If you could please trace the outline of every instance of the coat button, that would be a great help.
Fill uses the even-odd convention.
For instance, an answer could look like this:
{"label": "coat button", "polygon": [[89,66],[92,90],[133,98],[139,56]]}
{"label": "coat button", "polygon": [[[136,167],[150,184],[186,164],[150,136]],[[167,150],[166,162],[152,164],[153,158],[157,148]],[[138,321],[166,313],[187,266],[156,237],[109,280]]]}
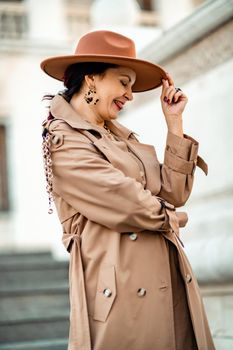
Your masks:
{"label": "coat button", "polygon": [[55,143],[55,145],[59,143],[60,139],[58,135],[53,135],[52,140],[51,140],[54,145]]}
{"label": "coat button", "polygon": [[192,276],[190,274],[186,274],[186,282],[189,283],[192,281]]}
{"label": "coat button", "polygon": [[145,176],[145,175],[143,171],[140,171],[141,178],[144,185],[146,183]]}
{"label": "coat button", "polygon": [[137,237],[137,233],[131,233],[129,236],[129,238],[133,241],[135,241],[136,240],[138,236]]}
{"label": "coat button", "polygon": [[108,288],[107,288],[103,290],[103,293],[105,297],[110,297],[112,295],[112,291]]}
{"label": "coat button", "polygon": [[137,295],[140,297],[142,297],[146,295],[146,289],[142,288],[139,288],[137,292]]}
{"label": "coat button", "polygon": [[145,176],[143,171],[140,171],[141,178],[144,178]]}

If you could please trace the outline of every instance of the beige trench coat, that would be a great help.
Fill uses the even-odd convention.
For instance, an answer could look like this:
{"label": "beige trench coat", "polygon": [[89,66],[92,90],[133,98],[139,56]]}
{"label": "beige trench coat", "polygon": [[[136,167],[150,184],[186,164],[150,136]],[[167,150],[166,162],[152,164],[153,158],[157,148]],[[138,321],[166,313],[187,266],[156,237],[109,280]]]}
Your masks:
{"label": "beige trench coat", "polygon": [[52,99],[50,110],[55,119],[42,123],[51,135],[51,151],[53,174],[53,194],[58,215],[63,228],[63,242],[70,255],[70,323],[69,350],[192,350],[178,348],[175,329],[179,330],[182,325],[174,323],[174,295],[179,293],[178,288],[172,292],[172,280],[168,246],[172,245],[178,253],[178,263],[185,295],[192,323],[197,345],[199,350],[209,350],[214,348],[197,283],[179,238],[179,221],[176,214],[175,207],[183,206],[191,193],[196,165],[200,167],[207,175],[207,165],[198,155],[198,142],[186,135],[182,138],[168,132],[165,152],[164,163],[160,165],[153,146],[139,142],[133,132],[116,121],[107,122],[108,126],[119,139],[113,141],[105,129],[93,125],[81,118],[60,94]]}

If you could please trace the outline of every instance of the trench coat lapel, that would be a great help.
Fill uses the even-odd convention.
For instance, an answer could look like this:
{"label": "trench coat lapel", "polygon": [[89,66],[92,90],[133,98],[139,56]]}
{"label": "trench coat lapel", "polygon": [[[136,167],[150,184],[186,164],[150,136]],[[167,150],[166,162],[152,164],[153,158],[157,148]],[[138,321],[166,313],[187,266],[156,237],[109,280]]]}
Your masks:
{"label": "trench coat lapel", "polygon": [[[137,167],[132,160],[131,156],[126,152],[121,154],[122,159],[116,159],[119,154],[119,149],[116,150],[113,143],[107,137],[108,133],[105,129],[90,123],[82,118],[62,96],[58,94],[52,100],[50,108],[52,115],[57,119],[61,119],[67,122],[71,127],[76,128],[83,132],[93,143],[106,158],[115,166],[120,168],[124,173],[124,165],[132,161],[131,170],[131,174],[126,174],[129,176],[133,176],[133,174],[137,173]],[[158,193],[160,185],[154,180],[159,177],[160,169],[159,164],[154,146],[137,142],[134,143],[129,141],[130,135],[134,134],[138,135],[133,131],[127,128],[116,121],[110,120],[106,122],[107,127],[117,136],[125,142],[130,149],[141,161],[145,161],[141,163],[144,165],[144,171],[146,179],[146,187],[154,194]],[[95,130],[102,136],[98,139],[90,133],[85,132],[91,130]],[[151,177],[150,174],[156,172],[157,176]],[[140,180],[140,174],[138,174],[137,180]]]}

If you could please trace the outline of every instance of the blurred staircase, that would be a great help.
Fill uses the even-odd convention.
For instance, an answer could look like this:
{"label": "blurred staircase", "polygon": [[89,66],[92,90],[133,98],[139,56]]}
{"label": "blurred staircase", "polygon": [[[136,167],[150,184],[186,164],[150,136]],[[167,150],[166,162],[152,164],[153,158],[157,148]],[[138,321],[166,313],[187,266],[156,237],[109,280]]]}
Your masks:
{"label": "blurred staircase", "polygon": [[0,350],[67,350],[69,321],[68,271],[68,262],[64,261],[55,261],[49,252],[0,254]]}
{"label": "blurred staircase", "polygon": [[[69,326],[69,307],[68,284],[68,262],[54,260],[50,252],[42,252],[38,253],[11,253],[13,254],[0,253],[0,350],[67,350]],[[216,348],[220,350],[229,350],[233,349],[233,336],[232,332],[233,314],[233,282],[225,284],[200,285]]]}

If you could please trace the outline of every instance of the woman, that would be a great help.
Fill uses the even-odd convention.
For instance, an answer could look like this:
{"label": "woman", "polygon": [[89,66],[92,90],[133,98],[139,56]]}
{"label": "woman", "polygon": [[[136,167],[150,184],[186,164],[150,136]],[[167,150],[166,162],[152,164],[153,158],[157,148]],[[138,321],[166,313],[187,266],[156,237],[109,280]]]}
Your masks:
{"label": "woman", "polygon": [[[66,89],[52,98],[48,120],[43,123],[44,155],[50,204],[53,199],[63,228],[63,243],[71,255],[70,266],[70,305],[71,303],[69,350],[206,350],[214,348],[197,283],[183,249],[179,236],[179,227],[185,226],[187,218],[185,213],[176,212],[176,208],[185,204],[191,192],[196,164],[207,174],[207,164],[197,155],[199,143],[182,132],[182,114],[188,99],[179,88],[175,88],[172,78],[159,66],[136,58],[134,43],[129,38],[110,31],[95,31],[85,35],[80,39],[74,55],[48,58],[41,63],[42,69],[51,76],[64,82]],[[124,105],[133,100],[133,92],[142,92],[162,86],[161,102],[168,129],[164,163],[159,165],[153,146],[140,143],[133,131],[126,128],[116,120]]]}

